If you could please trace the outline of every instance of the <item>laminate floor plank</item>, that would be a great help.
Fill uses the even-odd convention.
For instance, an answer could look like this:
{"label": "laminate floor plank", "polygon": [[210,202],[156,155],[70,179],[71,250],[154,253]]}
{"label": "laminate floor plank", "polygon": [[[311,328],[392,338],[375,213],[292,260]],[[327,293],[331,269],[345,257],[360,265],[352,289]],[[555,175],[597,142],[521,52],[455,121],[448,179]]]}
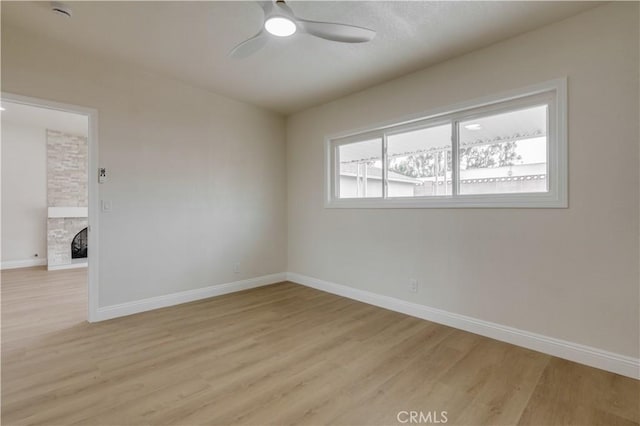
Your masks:
{"label": "laminate floor plank", "polygon": [[86,270],[47,271],[41,268],[2,271],[2,425],[399,425],[398,412],[418,411],[442,422],[441,412],[446,410],[447,424],[476,425],[639,425],[640,382],[455,329],[286,282],[93,324],[86,323]]}

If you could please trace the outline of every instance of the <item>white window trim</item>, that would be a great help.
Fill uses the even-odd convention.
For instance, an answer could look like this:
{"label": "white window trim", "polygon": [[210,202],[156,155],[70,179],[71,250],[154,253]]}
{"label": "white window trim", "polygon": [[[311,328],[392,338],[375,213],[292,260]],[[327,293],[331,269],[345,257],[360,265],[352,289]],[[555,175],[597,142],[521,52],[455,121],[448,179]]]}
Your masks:
{"label": "white window trim", "polygon": [[[567,81],[566,77],[530,86],[523,88],[464,102],[379,124],[363,129],[331,135],[325,138],[325,155],[324,204],[325,208],[568,208],[567,101]],[[383,187],[383,197],[375,198],[355,198],[341,199],[337,197],[337,186],[338,178],[335,160],[335,151],[339,145],[375,137],[383,138],[383,151],[386,146],[386,134],[407,128],[444,121],[443,119],[456,121],[469,118],[470,113],[485,114],[492,111],[515,105],[520,101],[524,101],[524,106],[535,95],[554,94],[554,99],[549,104],[547,164],[549,192],[539,193],[485,194],[399,198],[384,198],[387,189]],[[454,156],[453,181],[457,183],[457,153],[455,149],[451,152]],[[386,167],[383,167],[384,174],[386,178]],[[453,126],[453,130],[457,132],[457,126]]]}

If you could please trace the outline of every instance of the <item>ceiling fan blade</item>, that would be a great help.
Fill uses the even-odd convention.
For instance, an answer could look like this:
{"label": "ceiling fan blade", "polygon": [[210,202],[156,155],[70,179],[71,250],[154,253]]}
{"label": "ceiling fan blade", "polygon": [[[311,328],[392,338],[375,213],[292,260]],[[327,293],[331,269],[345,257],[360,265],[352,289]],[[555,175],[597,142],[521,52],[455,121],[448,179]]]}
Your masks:
{"label": "ceiling fan blade", "polygon": [[311,21],[302,19],[298,19],[297,21],[305,32],[324,39],[340,42],[351,43],[356,43],[367,42],[371,40],[375,37],[376,33],[374,30],[350,25],[334,23]]}
{"label": "ceiling fan blade", "polygon": [[230,51],[228,55],[235,58],[244,58],[256,52],[262,48],[267,42],[268,38],[262,29],[258,34],[239,44]]}
{"label": "ceiling fan blade", "polygon": [[269,15],[273,9],[273,1],[269,0],[266,0],[262,1],[257,1],[257,2],[263,10],[264,12],[265,17]]}

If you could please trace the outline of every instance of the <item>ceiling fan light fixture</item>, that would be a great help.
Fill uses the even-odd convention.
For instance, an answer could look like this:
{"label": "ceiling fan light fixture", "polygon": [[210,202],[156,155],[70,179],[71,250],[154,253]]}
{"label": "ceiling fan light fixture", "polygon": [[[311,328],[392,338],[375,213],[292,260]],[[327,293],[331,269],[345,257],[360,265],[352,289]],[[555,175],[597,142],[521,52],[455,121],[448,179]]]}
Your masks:
{"label": "ceiling fan light fixture", "polygon": [[296,24],[292,20],[285,17],[275,16],[267,19],[264,25],[265,29],[271,34],[280,37],[287,37],[292,35],[296,32],[297,28]]}
{"label": "ceiling fan light fixture", "polygon": [[371,41],[376,35],[375,31],[367,28],[333,22],[314,21],[300,18],[294,12],[283,0],[261,0],[257,2],[263,10],[264,21],[262,27],[255,35],[243,41],[237,45],[229,52],[229,56],[235,58],[244,58],[262,49],[273,36],[281,38],[289,37],[298,32],[322,39],[344,43],[361,43]]}

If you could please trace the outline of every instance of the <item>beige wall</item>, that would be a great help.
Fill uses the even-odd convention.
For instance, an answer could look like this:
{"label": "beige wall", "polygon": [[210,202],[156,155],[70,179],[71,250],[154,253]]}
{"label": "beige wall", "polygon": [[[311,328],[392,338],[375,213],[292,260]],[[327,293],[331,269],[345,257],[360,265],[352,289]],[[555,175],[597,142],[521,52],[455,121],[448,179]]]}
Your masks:
{"label": "beige wall", "polygon": [[46,131],[45,127],[31,126],[3,121],[1,128],[1,136],[2,178],[1,182],[2,198],[2,262],[38,260],[46,261],[47,251],[46,241],[47,237],[47,158]]}
{"label": "beige wall", "polygon": [[[284,271],[286,267],[286,204],[284,119],[279,115],[172,80],[82,53],[2,25],[2,91],[95,108],[99,114],[99,163],[109,171],[109,182],[99,186],[100,198],[112,201],[113,211],[100,216],[99,279],[99,306],[105,306]],[[240,273],[234,274],[232,265],[241,262]]]}
{"label": "beige wall", "polygon": [[[634,357],[639,356],[639,257],[638,94],[639,88],[638,3],[617,3],[599,7],[577,16],[290,117],[287,124],[289,271],[414,302],[453,312]],[[569,209],[323,209],[323,137],[471,99],[562,77],[568,76],[569,102]],[[407,292],[410,277],[419,279],[420,289],[417,294]]]}

